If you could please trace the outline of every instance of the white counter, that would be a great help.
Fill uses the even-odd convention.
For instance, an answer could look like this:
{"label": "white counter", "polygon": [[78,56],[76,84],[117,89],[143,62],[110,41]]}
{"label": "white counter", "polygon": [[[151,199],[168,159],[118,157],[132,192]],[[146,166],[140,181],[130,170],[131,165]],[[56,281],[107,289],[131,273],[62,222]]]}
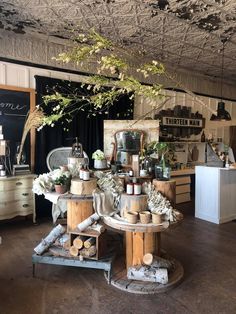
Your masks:
{"label": "white counter", "polygon": [[231,221],[236,218],[236,169],[219,168],[215,167],[200,166],[196,166],[195,169],[196,178],[195,187],[195,217],[215,223],[219,224],[226,222]]}

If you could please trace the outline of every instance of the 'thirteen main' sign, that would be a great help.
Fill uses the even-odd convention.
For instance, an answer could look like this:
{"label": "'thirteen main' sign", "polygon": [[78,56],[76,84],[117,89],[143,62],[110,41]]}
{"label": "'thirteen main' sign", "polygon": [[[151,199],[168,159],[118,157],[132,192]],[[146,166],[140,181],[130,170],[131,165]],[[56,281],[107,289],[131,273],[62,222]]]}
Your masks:
{"label": "'thirteen main' sign", "polygon": [[169,117],[162,117],[162,125],[165,126],[175,126],[188,127],[199,128],[203,128],[203,119],[195,119],[187,118]]}

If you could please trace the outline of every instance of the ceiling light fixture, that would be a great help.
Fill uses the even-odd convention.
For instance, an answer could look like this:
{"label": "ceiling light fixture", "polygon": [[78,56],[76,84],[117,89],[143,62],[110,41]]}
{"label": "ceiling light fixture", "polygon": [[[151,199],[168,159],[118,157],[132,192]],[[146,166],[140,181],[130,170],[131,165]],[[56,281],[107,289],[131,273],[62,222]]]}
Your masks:
{"label": "ceiling light fixture", "polygon": [[227,120],[227,121],[231,120],[231,117],[228,111],[225,110],[225,103],[224,103],[222,98],[223,94],[223,86],[224,68],[224,53],[225,45],[227,41],[227,38],[222,38],[221,41],[223,46],[222,47],[222,52],[221,57],[222,55],[221,66],[221,78],[220,85],[221,101],[218,102],[217,111],[217,115],[213,114],[212,115],[210,119],[212,121],[218,121]]}

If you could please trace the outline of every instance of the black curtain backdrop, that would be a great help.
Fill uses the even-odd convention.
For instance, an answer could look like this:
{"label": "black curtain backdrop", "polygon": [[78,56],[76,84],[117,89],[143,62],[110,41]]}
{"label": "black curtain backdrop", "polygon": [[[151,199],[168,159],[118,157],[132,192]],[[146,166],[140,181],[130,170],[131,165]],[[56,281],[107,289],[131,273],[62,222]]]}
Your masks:
{"label": "black curtain backdrop", "polygon": [[[112,120],[133,119],[133,100],[130,100],[129,95],[124,95],[117,100],[110,108],[107,114],[98,114],[95,116],[87,117],[88,113],[81,111],[76,114],[69,126],[69,132],[63,130],[63,126],[59,123],[52,127],[46,126],[40,131],[36,133],[36,149],[35,172],[37,174],[41,174],[48,171],[46,164],[46,158],[48,153],[53,149],[64,146],[72,146],[73,139],[77,136],[84,149],[88,155],[90,160],[90,165],[92,161],[91,157],[93,152],[97,149],[103,150],[103,121],[110,119]],[[40,106],[43,102],[43,96],[48,94],[48,90],[53,89],[53,87],[58,86],[59,91],[62,87],[63,90],[77,88],[82,88],[80,83],[74,82],[39,76],[35,76],[36,82],[36,90],[37,94],[36,99],[36,103]],[[37,216],[39,217],[51,215],[51,203],[42,197],[36,197],[36,202]],[[132,109],[132,111],[128,111],[128,109]]]}

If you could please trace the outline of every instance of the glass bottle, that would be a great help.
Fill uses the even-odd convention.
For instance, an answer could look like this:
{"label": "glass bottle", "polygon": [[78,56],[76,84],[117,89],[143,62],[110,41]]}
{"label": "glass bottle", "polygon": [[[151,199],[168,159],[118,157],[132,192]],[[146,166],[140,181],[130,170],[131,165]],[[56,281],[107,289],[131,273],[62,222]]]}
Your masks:
{"label": "glass bottle", "polygon": [[205,135],[204,131],[202,131],[201,138],[201,142],[205,142]]}

